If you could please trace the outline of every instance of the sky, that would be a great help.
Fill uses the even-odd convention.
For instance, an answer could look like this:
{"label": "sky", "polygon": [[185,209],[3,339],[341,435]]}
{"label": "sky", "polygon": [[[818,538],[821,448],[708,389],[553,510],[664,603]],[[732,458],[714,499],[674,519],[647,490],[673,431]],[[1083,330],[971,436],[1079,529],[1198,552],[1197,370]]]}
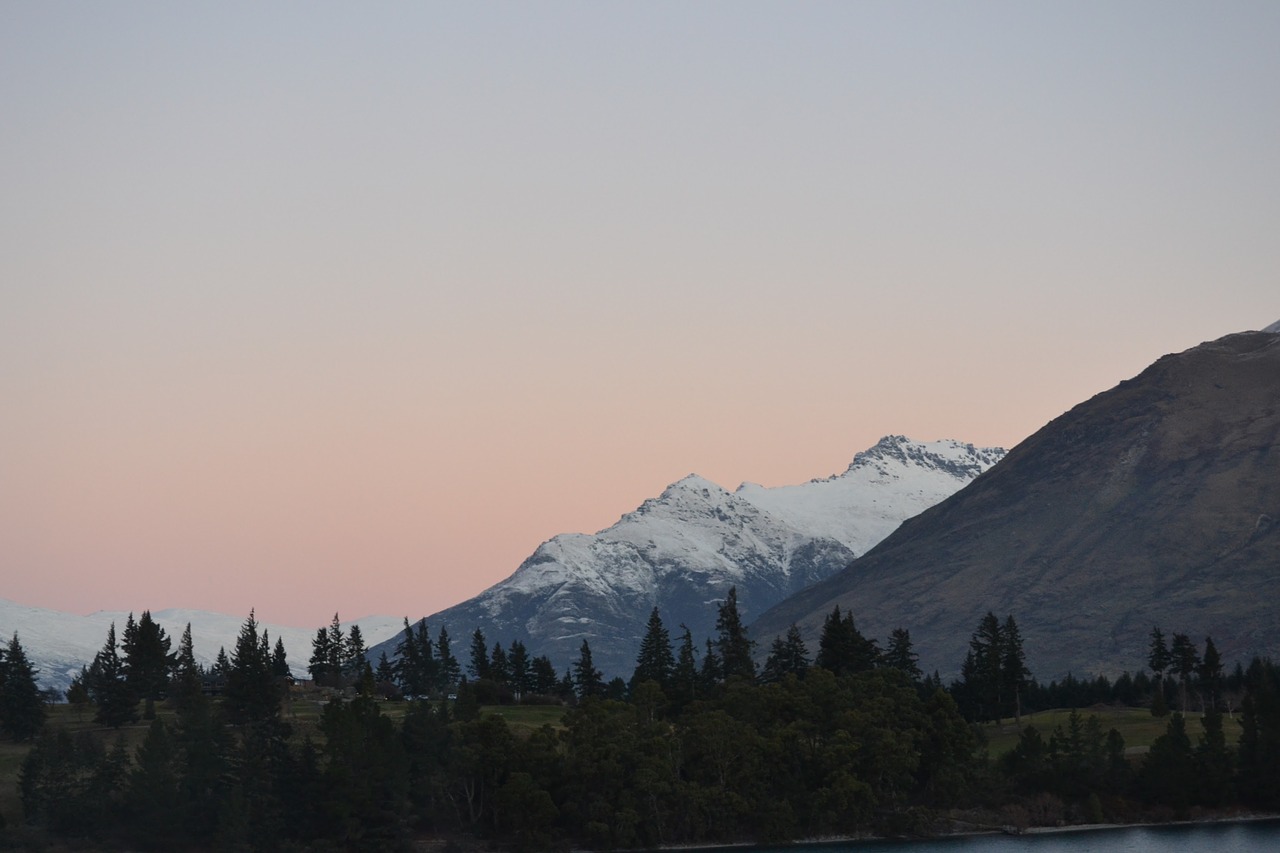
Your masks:
{"label": "sky", "polygon": [[744,480],[775,486],[833,474],[886,433],[1011,447],[1066,410],[1171,352],[1280,319],[1280,10],[1275,2],[765,2],[148,3],[0,3],[0,598],[61,610],[200,608],[304,627],[373,614],[428,616],[505,578],[543,541],[560,532],[599,530],[691,471],[732,489]]}

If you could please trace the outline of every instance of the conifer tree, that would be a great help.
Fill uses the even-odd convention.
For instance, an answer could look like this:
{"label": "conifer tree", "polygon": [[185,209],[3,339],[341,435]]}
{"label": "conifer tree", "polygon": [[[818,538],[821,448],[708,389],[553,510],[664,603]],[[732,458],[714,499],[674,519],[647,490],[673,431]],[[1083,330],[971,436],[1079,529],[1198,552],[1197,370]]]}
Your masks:
{"label": "conifer tree", "polygon": [[905,672],[915,683],[922,680],[923,674],[918,665],[918,656],[914,651],[909,631],[903,628],[896,628],[890,634],[886,650],[883,657],[884,665]]}
{"label": "conifer tree", "polygon": [[277,638],[271,657],[271,671],[274,676],[278,677],[287,677],[291,675],[291,671],[287,659],[287,653],[282,638]]}
{"label": "conifer tree", "polygon": [[572,701],[576,696],[576,690],[571,667],[564,674],[557,684],[556,693],[564,702]]}
{"label": "conifer tree", "polygon": [[1188,683],[1190,678],[1195,672],[1200,662],[1195,646],[1186,634],[1174,633],[1170,648],[1171,663],[1174,670],[1179,675],[1180,705],[1183,713],[1188,712]]}
{"label": "conifer tree", "polygon": [[27,740],[39,733],[44,724],[46,711],[36,680],[36,671],[27,656],[15,630],[6,650],[0,650],[0,729],[15,741]]}
{"label": "conifer tree", "polygon": [[682,635],[676,658],[676,663],[672,678],[672,685],[670,697],[677,707],[681,707],[693,701],[698,694],[699,672],[695,649],[691,633],[687,626],[682,624]]}
{"label": "conifer tree", "polygon": [[785,638],[780,636],[775,638],[760,679],[765,683],[781,682],[786,675],[802,676],[809,666],[808,651],[797,625],[793,623],[789,628]]}
{"label": "conifer tree", "polygon": [[114,624],[112,622],[104,646],[95,656],[94,660],[87,671],[86,686],[97,708],[94,719],[98,723],[116,728],[137,719],[137,708],[138,698],[127,681],[123,663],[119,655]]}
{"label": "conifer tree", "polygon": [[1280,673],[1270,660],[1254,657],[1245,675],[1245,695],[1242,703],[1241,732],[1238,751],[1239,771],[1238,789],[1247,802],[1257,807],[1271,809],[1280,808]]}
{"label": "conifer tree", "polygon": [[139,620],[135,623],[130,613],[121,645],[124,653],[124,666],[127,679],[133,692],[145,701],[144,719],[155,719],[155,701],[164,697],[168,690],[173,661],[169,653],[171,641],[164,630],[153,620],[149,611],[143,611]]}
{"label": "conifer tree", "polygon": [[869,671],[880,663],[880,651],[875,642],[867,638],[856,628],[852,613],[841,614],[838,603],[826,618],[819,639],[819,652],[814,664],[838,675]]}
{"label": "conifer tree", "polygon": [[153,719],[146,738],[135,752],[135,764],[128,776],[125,797],[125,804],[130,813],[129,828],[136,838],[149,846],[163,844],[181,831],[182,805],[177,752],[171,736],[161,719]]}
{"label": "conifer tree", "polygon": [[478,626],[473,634],[471,643],[469,671],[476,680],[489,678],[489,651],[483,631]]}
{"label": "conifer tree", "polygon": [[346,665],[348,658],[348,647],[346,637],[342,628],[339,615],[336,611],[328,628],[328,657],[326,662],[328,673],[335,686],[343,686],[343,677],[346,672]]}
{"label": "conifer tree", "polygon": [[725,600],[718,608],[716,627],[718,634],[716,645],[722,671],[722,677],[726,679],[736,676],[753,682],[757,674],[751,652],[755,644],[749,638],[738,609],[736,587],[731,587]]}
{"label": "conifer tree", "polygon": [[[417,621],[417,629],[412,633],[417,641],[417,659],[421,668],[422,684],[427,693],[436,692],[443,692],[440,683],[440,658],[436,655],[431,638],[431,634],[426,625],[426,619]],[[448,639],[448,633],[443,636]]]}
{"label": "conifer tree", "polygon": [[508,683],[518,699],[531,688],[531,665],[529,656],[526,648],[522,642],[517,640],[511,642],[510,651],[507,659]]}
{"label": "conifer tree", "polygon": [[639,649],[635,669],[630,682],[631,691],[645,681],[654,681],[664,690],[668,690],[675,668],[675,660],[671,647],[669,635],[661,619],[658,608],[654,607],[651,612],[643,639]]}
{"label": "conifer tree", "polygon": [[191,628],[191,624],[187,623],[179,642],[174,664],[173,690],[175,699],[180,709],[185,708],[201,697],[202,681],[202,672],[195,659]]}
{"label": "conifer tree", "polygon": [[1150,636],[1150,642],[1148,658],[1148,664],[1158,682],[1162,680],[1164,674],[1168,669],[1171,662],[1171,656],[1162,631],[1158,626],[1153,626]]}
{"label": "conifer tree", "polygon": [[507,654],[500,643],[495,642],[490,659],[488,678],[501,684],[509,684],[510,676]]}
{"label": "conifer tree", "polygon": [[376,680],[380,684],[388,682],[392,683],[396,683],[396,670],[384,650],[380,655],[378,664],[374,671]]}
{"label": "conifer tree", "polygon": [[1021,725],[1021,697],[1028,684],[1031,674],[1026,665],[1022,639],[1014,617],[1010,614],[1001,628],[1000,643],[1001,658],[1000,663],[1001,695],[1013,703],[1013,711],[1017,725]]}
{"label": "conifer tree", "polygon": [[558,679],[554,666],[548,657],[543,654],[534,658],[531,663],[531,691],[537,694],[549,696],[555,695],[557,691]]}
{"label": "conifer tree", "polygon": [[229,672],[231,667],[230,661],[227,655],[224,647],[220,647],[211,670],[213,674],[221,676],[225,678]]}
{"label": "conifer tree", "polygon": [[1223,675],[1221,657],[1211,637],[1206,637],[1205,644],[1205,650],[1198,667],[1197,672],[1206,712],[1217,707],[1222,693]]}
{"label": "conifer tree", "polygon": [[225,692],[225,707],[233,722],[259,723],[276,719],[279,715],[281,695],[277,680],[271,671],[271,655],[265,636],[258,633],[255,614],[252,609],[239,634],[231,657]]}
{"label": "conifer tree", "polygon": [[602,673],[594,667],[591,650],[588,641],[584,639],[580,648],[580,656],[573,666],[573,682],[577,696],[581,699],[602,695],[604,686]]}
{"label": "conifer tree", "polygon": [[969,655],[962,670],[966,691],[975,703],[978,719],[999,721],[1002,717],[1004,689],[1005,685],[1002,676],[1002,667],[1004,656],[1002,630],[998,618],[988,610],[971,638]]}
{"label": "conifer tree", "polygon": [[1202,716],[1201,723],[1203,732],[1195,752],[1196,775],[1198,792],[1197,800],[1203,805],[1216,806],[1235,801],[1233,750],[1228,746],[1223,728],[1223,715],[1214,704],[1209,704]]}
{"label": "conifer tree", "polygon": [[406,615],[403,620],[404,630],[401,639],[395,647],[396,661],[394,665],[397,682],[404,693],[411,698],[427,695],[428,690],[422,679],[423,668],[420,658],[418,638]]}
{"label": "conifer tree", "polygon": [[343,672],[349,678],[359,680],[364,674],[365,669],[369,667],[366,657],[367,652],[360,627],[356,624],[351,624],[344,646]]}
{"label": "conifer tree", "polygon": [[450,638],[446,628],[442,626],[436,641],[436,658],[438,662],[436,673],[441,692],[446,693],[454,689],[461,679],[461,667],[457,659],[451,652]]}
{"label": "conifer tree", "polygon": [[75,709],[77,718],[82,720],[84,708],[92,701],[85,682],[87,674],[87,667],[82,666],[80,673],[73,677],[66,692],[66,700]]}
{"label": "conifer tree", "polygon": [[709,697],[723,680],[723,670],[720,658],[711,639],[707,638],[705,642],[705,651],[699,674],[698,685],[698,693]]}
{"label": "conifer tree", "polygon": [[313,651],[309,662],[308,671],[316,685],[325,686],[329,684],[334,673],[330,670],[330,662],[333,657],[329,632],[325,627],[317,628],[316,636],[312,640]]}

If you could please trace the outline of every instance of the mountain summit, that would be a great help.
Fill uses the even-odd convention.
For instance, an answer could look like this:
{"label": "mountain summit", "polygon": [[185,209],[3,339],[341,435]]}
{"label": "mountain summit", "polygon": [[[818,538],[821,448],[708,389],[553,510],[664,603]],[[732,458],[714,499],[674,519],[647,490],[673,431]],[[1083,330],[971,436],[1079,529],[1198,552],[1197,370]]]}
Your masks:
{"label": "mountain summit", "polygon": [[[656,606],[673,635],[684,623],[698,642],[713,632],[717,603],[736,585],[743,616],[758,614],[784,598],[837,571],[888,534],[905,519],[959,489],[1000,458],[1004,451],[948,441],[922,443],[891,435],[857,457],[843,474],[801,485],[770,488],[745,483],[733,493],[698,475],[688,475],[596,535],[560,534],[544,543],[508,578],[466,602],[427,617],[431,631],[446,627],[455,643],[463,643],[479,626],[490,643],[520,640],[536,653],[549,655],[560,668],[576,658],[583,640],[590,641],[594,663],[609,675],[629,675],[651,609]],[[390,656],[395,641],[384,645]]]}
{"label": "mountain summit", "polygon": [[1153,626],[1190,635],[1200,645],[1210,635],[1228,663],[1257,654],[1280,655],[1280,612],[1275,605],[1275,584],[1280,568],[1280,335],[1247,331],[1160,358],[1139,375],[1071,409],[1010,451],[1000,464],[966,488],[908,522],[851,566],[772,609],[750,627],[756,639],[770,638],[796,621],[811,640],[834,605],[852,613],[863,633],[883,639],[895,627],[909,628],[923,667],[954,675],[963,659],[971,633],[987,610],[1017,618],[1032,671],[1044,681],[1064,675],[1112,674],[1145,666],[1148,636]]}

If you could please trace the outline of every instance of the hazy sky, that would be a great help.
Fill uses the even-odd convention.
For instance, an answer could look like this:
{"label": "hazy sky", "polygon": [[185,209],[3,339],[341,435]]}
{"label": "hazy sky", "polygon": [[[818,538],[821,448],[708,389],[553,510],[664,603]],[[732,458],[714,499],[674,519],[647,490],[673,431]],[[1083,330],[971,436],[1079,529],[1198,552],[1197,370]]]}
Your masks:
{"label": "hazy sky", "polygon": [[469,597],[509,574],[542,540],[562,531],[596,531],[692,470],[733,489],[743,480],[782,485],[836,472],[885,433],[1012,446],[1060,413],[1174,350],[1280,319],[1280,10],[1276,2],[733,3],[0,3],[0,598],[68,610],[198,607],[306,626],[373,613],[419,617]]}

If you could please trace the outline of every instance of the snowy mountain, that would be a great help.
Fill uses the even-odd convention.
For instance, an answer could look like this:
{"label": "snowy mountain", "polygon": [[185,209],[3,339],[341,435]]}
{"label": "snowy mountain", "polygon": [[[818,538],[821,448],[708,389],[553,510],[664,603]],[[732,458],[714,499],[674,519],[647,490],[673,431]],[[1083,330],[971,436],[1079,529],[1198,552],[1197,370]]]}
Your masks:
{"label": "snowy mountain", "polygon": [[[1005,451],[949,441],[921,443],[893,435],[855,457],[845,473],[800,485],[769,488],[746,483],[733,493],[695,474],[682,479],[596,535],[561,534],[542,544],[511,576],[467,602],[426,617],[431,632],[447,627],[456,653],[466,650],[471,634],[479,626],[490,644],[520,639],[536,654],[547,654],[561,670],[577,657],[583,639],[590,642],[595,664],[608,675],[629,675],[650,610],[657,606],[674,638],[684,623],[699,643],[713,632],[717,603],[736,585],[740,609],[747,620],[796,592],[836,572],[892,532],[905,519],[949,496],[1000,459]],[[395,638],[371,653],[394,652]]]}
{"label": "snowy mountain", "polygon": [[[0,637],[6,642],[17,632],[23,648],[38,670],[37,679],[41,686],[65,691],[72,677],[91,661],[104,644],[110,624],[115,623],[118,640],[129,615],[125,612],[99,611],[85,616],[26,606],[0,598]],[[187,624],[191,623],[193,646],[197,662],[211,665],[221,647],[230,655],[246,618],[204,611],[172,609],[152,612],[152,617],[171,637],[174,651]],[[268,631],[273,645],[276,638],[283,639],[291,668],[297,676],[305,676],[316,628],[302,629],[259,622],[259,629]],[[395,634],[403,625],[403,618],[374,616],[343,625],[358,624],[368,644],[379,642]]]}

